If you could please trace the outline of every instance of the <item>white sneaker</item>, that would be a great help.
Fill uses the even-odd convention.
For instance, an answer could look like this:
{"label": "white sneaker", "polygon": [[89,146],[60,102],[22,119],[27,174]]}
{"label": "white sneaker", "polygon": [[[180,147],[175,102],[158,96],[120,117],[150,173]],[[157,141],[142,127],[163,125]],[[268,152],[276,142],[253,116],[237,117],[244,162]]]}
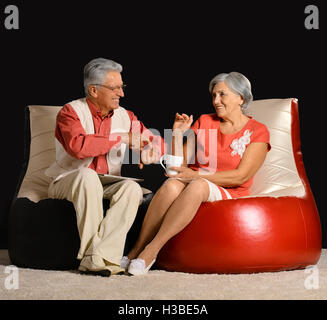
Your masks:
{"label": "white sneaker", "polygon": [[120,267],[126,270],[127,270],[130,264],[130,260],[131,261],[127,256],[123,256],[121,260]]}
{"label": "white sneaker", "polygon": [[145,267],[145,261],[142,259],[132,259],[127,272],[133,275],[143,275],[147,273],[155,262],[157,260],[155,259],[147,266],[149,267]]}

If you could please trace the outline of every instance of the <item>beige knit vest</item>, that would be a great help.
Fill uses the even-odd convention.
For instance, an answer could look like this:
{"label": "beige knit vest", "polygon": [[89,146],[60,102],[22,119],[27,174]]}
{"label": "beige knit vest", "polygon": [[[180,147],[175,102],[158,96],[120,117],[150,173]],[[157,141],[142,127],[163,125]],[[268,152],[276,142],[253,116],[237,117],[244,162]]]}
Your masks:
{"label": "beige knit vest", "polygon": [[[89,167],[93,160],[93,157],[82,159],[78,159],[74,158],[67,153],[59,141],[55,137],[56,155],[56,160],[49,168],[45,170],[45,174],[56,181],[74,171],[78,170],[83,167]],[[94,134],[94,126],[91,112],[85,98],[77,100],[75,100],[69,103],[77,114],[86,133],[87,134]],[[122,143],[119,147],[114,147],[107,153],[106,157],[109,170],[109,174],[116,175],[121,175],[121,168],[127,145]],[[112,117],[110,134],[121,132],[130,132],[131,122],[128,113],[124,108],[120,107],[114,110],[114,114]]]}

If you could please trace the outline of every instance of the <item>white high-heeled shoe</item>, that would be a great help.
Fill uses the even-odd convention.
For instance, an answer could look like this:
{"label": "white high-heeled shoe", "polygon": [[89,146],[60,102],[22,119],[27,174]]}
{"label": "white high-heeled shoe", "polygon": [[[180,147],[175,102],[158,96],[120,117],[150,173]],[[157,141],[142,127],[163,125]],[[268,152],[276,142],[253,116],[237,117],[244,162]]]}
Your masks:
{"label": "white high-heeled shoe", "polygon": [[121,260],[120,267],[126,270],[126,272],[129,266],[131,261],[127,256],[123,256]]}
{"label": "white high-heeled shoe", "polygon": [[157,260],[155,259],[147,266],[149,267],[145,267],[145,261],[142,259],[137,258],[137,259],[132,259],[127,272],[133,275],[143,275],[147,273],[155,262]]}

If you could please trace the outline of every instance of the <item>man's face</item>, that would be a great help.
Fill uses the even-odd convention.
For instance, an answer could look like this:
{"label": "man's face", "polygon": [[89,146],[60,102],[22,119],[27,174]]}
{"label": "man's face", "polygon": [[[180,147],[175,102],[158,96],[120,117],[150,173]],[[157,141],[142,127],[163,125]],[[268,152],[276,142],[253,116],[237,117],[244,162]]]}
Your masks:
{"label": "man's face", "polygon": [[96,105],[104,112],[109,112],[119,107],[120,98],[124,97],[124,93],[122,88],[123,84],[122,78],[120,73],[111,71],[106,74],[106,81],[101,85],[91,88],[91,95]]}

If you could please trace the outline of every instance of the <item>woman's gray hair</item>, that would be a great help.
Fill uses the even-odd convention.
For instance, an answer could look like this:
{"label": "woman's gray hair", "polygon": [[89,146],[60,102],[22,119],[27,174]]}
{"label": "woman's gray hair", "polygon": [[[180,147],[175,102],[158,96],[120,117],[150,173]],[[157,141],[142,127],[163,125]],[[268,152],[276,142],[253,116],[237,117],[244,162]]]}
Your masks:
{"label": "woman's gray hair", "polygon": [[244,102],[241,107],[243,112],[247,107],[249,103],[253,100],[253,96],[251,90],[251,84],[249,80],[242,74],[237,72],[232,72],[228,74],[227,73],[223,73],[219,74],[212,79],[209,84],[209,90],[211,94],[214,87],[217,83],[222,82],[224,81],[227,85],[233,92],[242,96],[244,100]]}
{"label": "woman's gray hair", "polygon": [[84,68],[84,88],[86,96],[90,95],[89,94],[89,86],[93,84],[104,84],[106,80],[106,76],[108,72],[112,71],[121,73],[123,68],[120,64],[111,60],[106,59],[102,58],[96,58],[89,62]]}

